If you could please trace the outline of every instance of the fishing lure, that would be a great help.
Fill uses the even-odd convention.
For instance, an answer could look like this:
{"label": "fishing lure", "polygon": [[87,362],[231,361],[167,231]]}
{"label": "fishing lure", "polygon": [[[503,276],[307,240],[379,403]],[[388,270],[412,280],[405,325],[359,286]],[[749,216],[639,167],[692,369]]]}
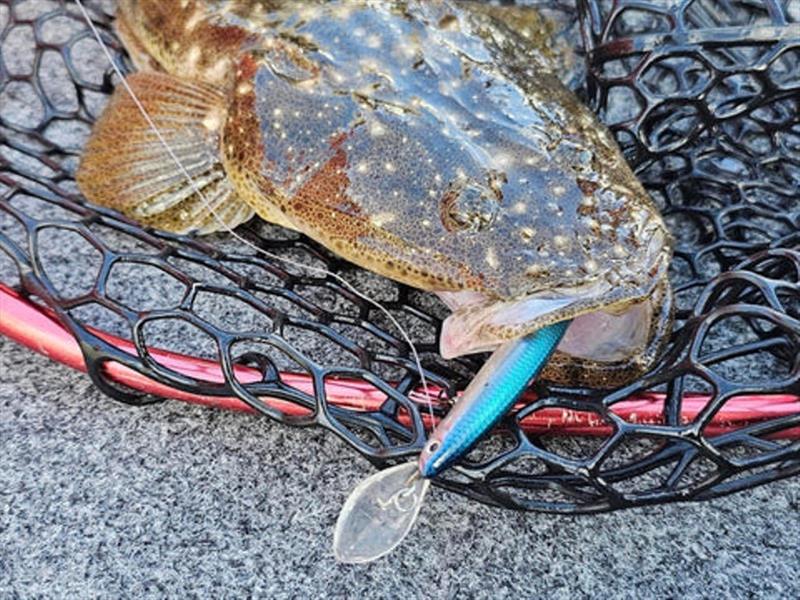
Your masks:
{"label": "fishing lure", "polygon": [[406,463],[377,473],[357,486],[343,507],[334,532],[334,552],[338,561],[352,563],[370,562],[390,552],[405,538],[415,522],[432,479],[468,452],[503,417],[545,365],[563,337],[570,323],[565,321],[547,327],[521,339],[506,344],[494,352],[467,388],[455,406],[438,425],[430,437],[417,462]]}

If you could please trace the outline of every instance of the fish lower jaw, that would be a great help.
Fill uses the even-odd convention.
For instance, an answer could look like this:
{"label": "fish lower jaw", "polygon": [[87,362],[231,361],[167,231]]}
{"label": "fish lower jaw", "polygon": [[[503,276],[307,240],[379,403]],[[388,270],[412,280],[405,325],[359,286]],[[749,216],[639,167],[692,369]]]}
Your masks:
{"label": "fish lower jaw", "polygon": [[[656,357],[660,341],[669,333],[671,317],[671,294],[666,276],[662,276],[647,290],[625,293],[611,286],[596,283],[562,296],[532,296],[508,302],[488,301],[458,307],[444,324],[440,340],[440,353],[447,359],[480,352],[492,351],[502,344],[557,322],[569,319],[573,321],[557,349],[555,367],[546,373],[560,382],[571,384],[588,384],[598,379],[594,373],[603,373],[604,378],[615,385],[625,378],[629,379],[646,370]],[[456,304],[451,296],[443,299],[452,306]]]}

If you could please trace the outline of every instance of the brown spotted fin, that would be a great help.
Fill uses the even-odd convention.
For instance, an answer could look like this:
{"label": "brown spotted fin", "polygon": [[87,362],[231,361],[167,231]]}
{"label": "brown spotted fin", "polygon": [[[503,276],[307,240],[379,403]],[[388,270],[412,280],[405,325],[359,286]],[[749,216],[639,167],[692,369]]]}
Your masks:
{"label": "brown spotted fin", "polygon": [[125,86],[118,86],[101,118],[96,123],[93,134],[85,150],[76,180],[87,197],[121,211],[152,227],[183,233],[193,230],[206,233],[234,227],[250,219],[255,211],[238,196],[226,175],[220,160],[220,134],[225,120],[226,95],[215,86],[187,81],[161,73],[141,73],[128,76],[127,83],[157,129],[158,134],[144,116]]}

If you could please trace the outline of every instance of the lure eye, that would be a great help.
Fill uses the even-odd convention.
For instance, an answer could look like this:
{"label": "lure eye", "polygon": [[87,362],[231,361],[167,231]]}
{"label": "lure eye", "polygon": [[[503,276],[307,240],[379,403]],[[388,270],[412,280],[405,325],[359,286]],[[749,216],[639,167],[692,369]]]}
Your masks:
{"label": "lure eye", "polygon": [[429,453],[433,453],[438,449],[440,445],[438,441],[432,441],[428,443],[426,450]]}

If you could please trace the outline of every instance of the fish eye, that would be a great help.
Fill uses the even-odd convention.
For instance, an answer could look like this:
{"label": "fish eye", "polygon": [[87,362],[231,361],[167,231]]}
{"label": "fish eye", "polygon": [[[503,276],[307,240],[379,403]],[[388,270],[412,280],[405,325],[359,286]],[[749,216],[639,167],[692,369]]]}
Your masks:
{"label": "fish eye", "polygon": [[442,196],[440,213],[443,224],[448,231],[469,231],[476,232],[489,228],[494,222],[499,212],[498,194],[493,190],[475,183],[469,183],[465,185],[454,185]]}

